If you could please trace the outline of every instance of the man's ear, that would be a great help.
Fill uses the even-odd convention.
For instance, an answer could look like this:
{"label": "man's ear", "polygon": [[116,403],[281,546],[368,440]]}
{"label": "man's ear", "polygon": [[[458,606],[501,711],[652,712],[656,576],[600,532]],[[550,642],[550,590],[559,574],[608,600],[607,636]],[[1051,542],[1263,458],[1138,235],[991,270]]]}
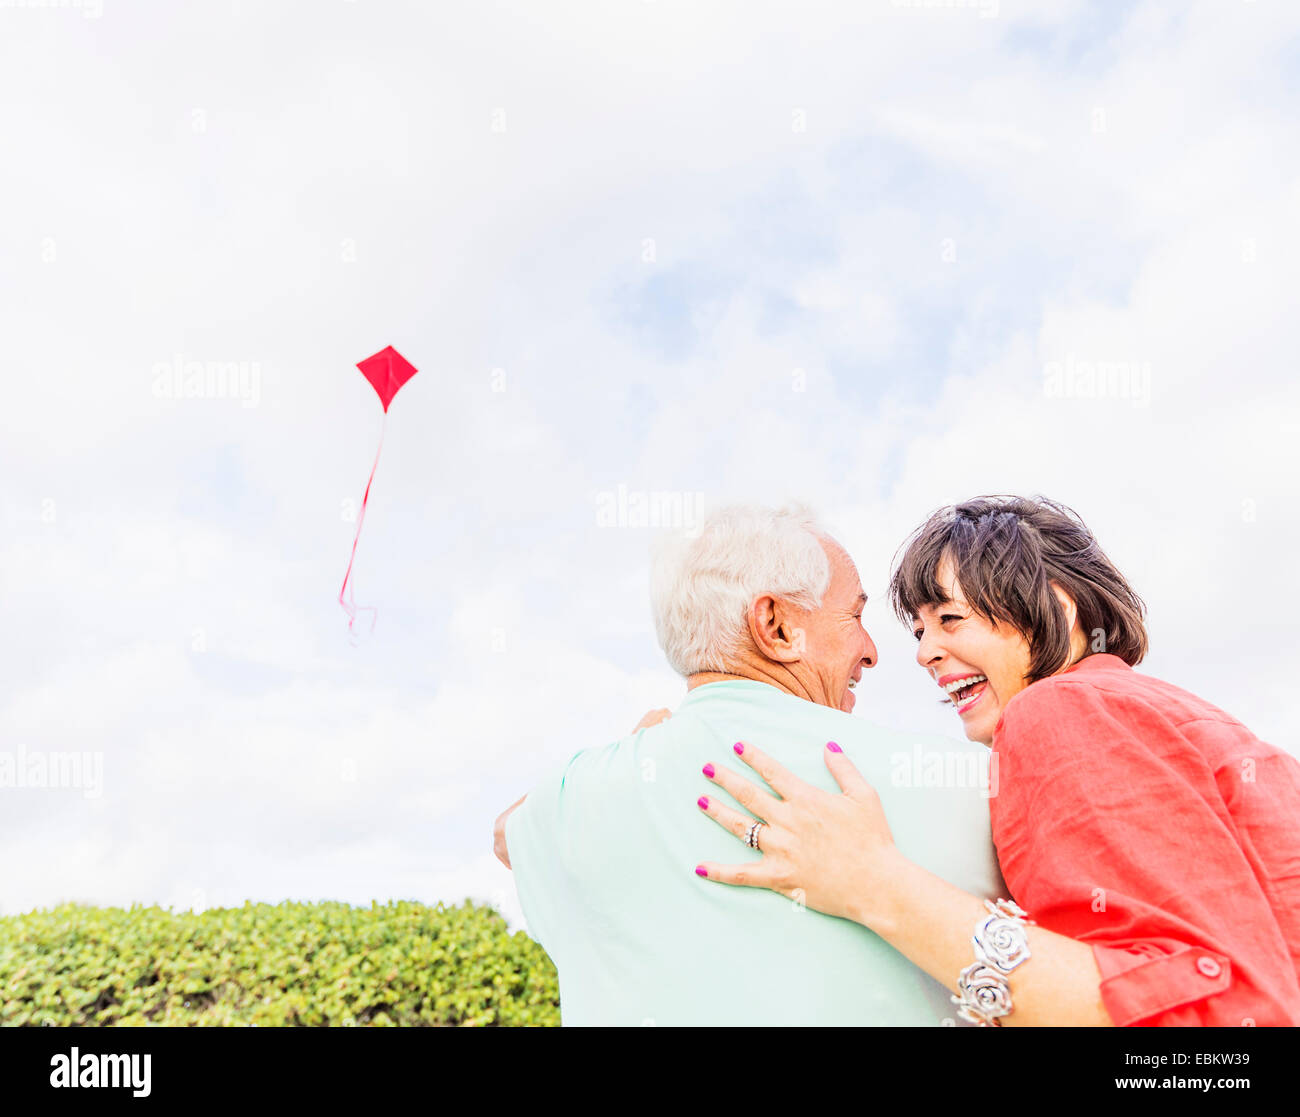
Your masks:
{"label": "man's ear", "polygon": [[749,610],[748,621],[751,638],[757,650],[764,658],[783,663],[795,662],[803,658],[805,650],[805,636],[804,629],[795,625],[797,614],[791,610],[787,602],[771,595],[763,595],[754,599]]}

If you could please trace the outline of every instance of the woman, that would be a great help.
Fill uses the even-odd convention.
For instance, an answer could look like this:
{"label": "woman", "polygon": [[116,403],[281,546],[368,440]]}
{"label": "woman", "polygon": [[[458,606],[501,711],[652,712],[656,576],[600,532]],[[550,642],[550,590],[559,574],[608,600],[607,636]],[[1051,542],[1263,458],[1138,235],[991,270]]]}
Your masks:
{"label": "woman", "polygon": [[898,853],[874,791],[831,741],[824,757],[843,794],[828,793],[796,779],[754,747],[739,742],[734,749],[781,797],[776,798],[717,764],[710,778],[751,813],[745,814],[708,797],[705,813],[765,855],[743,866],[700,865],[696,872],[713,882],[768,888],[869,928],[952,990],[959,1015],[980,1025],[1300,1025],[1300,764],[1209,703],[1132,669],[1146,653],[1143,605],[1074,512],[1054,501],[984,496],[936,513],[912,536],[890,582],[893,604],[918,640],[917,661],[947,694],[969,738],[992,745],[998,791],[990,800],[994,841],[1013,903],[970,895],[920,868]]}

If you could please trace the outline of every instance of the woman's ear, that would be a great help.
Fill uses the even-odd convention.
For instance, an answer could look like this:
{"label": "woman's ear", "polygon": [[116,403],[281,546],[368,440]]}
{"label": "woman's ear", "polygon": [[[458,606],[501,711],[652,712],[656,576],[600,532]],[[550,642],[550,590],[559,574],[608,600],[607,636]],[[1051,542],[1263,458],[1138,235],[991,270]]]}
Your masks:
{"label": "woman's ear", "polygon": [[1055,581],[1050,581],[1050,586],[1061,606],[1065,615],[1068,627],[1073,630],[1077,621],[1077,605],[1073,598]]}
{"label": "woman's ear", "polygon": [[[1050,582],[1051,587],[1061,605],[1069,628],[1070,649],[1069,664],[1077,662],[1088,654],[1089,644],[1089,636],[1083,629],[1078,617],[1078,609],[1076,601],[1060,586],[1055,582]],[[1092,651],[1105,651],[1104,639],[1101,646],[1093,645]],[[1095,635],[1101,630],[1095,630]]]}

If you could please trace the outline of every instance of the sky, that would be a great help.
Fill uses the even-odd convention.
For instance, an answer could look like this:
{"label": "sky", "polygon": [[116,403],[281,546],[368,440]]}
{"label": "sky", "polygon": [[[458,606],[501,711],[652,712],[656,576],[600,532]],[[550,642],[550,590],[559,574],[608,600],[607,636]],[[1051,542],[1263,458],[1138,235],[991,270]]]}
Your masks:
{"label": "sky", "polygon": [[[1041,493],[1074,506],[1149,606],[1149,671],[1218,703],[1270,742],[1300,755],[1299,654],[1287,601],[1300,536],[1294,515],[1300,447],[1300,143],[1300,8],[1283,0],[700,3],[642,0],[530,3],[0,1],[0,366],[6,399],[0,418],[0,766],[78,758],[55,787],[0,787],[0,914],[77,902],[201,909],[258,900],[482,900],[522,923],[511,877],[490,850],[495,815],[577,750],[609,743],[685,692],[656,647],[646,585],[653,538],[731,500],[808,502],[858,562],[880,664],[865,677],[854,717],[959,738],[883,596],[897,546],[936,507],[985,492]],[[390,344],[420,369],[385,413],[355,363]],[[377,612],[352,638],[338,598],[380,433],[384,442],[353,570],[355,600]],[[669,523],[648,525],[634,511],[653,502]]]}

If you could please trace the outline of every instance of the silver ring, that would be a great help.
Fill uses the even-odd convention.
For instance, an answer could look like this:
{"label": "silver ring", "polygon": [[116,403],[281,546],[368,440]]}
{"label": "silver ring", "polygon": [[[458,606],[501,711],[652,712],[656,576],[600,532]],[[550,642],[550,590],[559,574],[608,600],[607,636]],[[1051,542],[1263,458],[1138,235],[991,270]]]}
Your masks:
{"label": "silver ring", "polygon": [[766,825],[763,821],[755,819],[750,827],[746,839],[746,843],[750,848],[761,851],[759,844],[759,832],[764,825]]}

